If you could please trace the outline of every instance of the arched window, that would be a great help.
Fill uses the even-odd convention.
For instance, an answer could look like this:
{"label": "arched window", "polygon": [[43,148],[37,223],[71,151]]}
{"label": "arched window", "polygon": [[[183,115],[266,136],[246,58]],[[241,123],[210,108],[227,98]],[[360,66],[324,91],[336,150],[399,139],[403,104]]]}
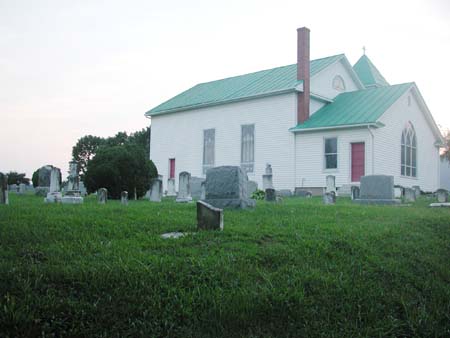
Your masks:
{"label": "arched window", "polygon": [[413,126],[409,121],[407,125],[403,130],[401,140],[401,175],[411,177],[417,177],[417,145],[416,134]]}
{"label": "arched window", "polygon": [[345,83],[343,79],[340,75],[338,75],[334,77],[332,83],[332,87],[336,90],[341,92],[345,91]]}

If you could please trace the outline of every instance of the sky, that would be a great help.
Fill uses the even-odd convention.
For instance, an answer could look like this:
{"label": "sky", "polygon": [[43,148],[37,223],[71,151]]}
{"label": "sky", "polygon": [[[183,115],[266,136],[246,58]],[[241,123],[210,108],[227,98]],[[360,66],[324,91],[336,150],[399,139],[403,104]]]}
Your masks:
{"label": "sky", "polygon": [[134,132],[151,124],[144,113],[162,102],[199,83],[295,63],[296,59],[296,29],[305,26],[311,30],[311,59],[344,53],[353,65],[362,54],[365,45],[367,54],[390,84],[415,81],[437,123],[442,129],[450,129],[450,110],[445,96],[449,95],[450,67],[450,0],[444,0],[347,0],[334,1],[240,0],[217,1],[211,0],[167,1],[137,0],[118,1],[112,0],[0,0],[0,171],[24,171],[29,178],[37,168],[50,163],[67,172],[72,148],[81,137],[89,134],[104,137],[115,135],[119,131]]}

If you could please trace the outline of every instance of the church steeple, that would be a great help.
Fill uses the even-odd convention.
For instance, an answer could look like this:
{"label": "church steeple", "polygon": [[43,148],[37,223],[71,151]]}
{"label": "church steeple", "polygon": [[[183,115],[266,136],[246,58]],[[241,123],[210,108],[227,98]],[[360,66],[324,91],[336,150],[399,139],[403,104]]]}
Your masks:
{"label": "church steeple", "polygon": [[365,54],[365,47],[363,47],[364,54],[360,58],[353,67],[354,70],[357,74],[363,84],[367,87],[377,87],[388,86],[389,84],[379,71]]}

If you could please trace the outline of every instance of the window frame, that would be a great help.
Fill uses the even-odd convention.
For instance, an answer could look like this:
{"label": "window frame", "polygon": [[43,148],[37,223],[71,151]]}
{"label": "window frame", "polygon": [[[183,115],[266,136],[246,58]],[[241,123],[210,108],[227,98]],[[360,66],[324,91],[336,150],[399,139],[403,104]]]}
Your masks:
{"label": "window frame", "polygon": [[[242,124],[241,127],[241,134],[240,143],[241,151],[240,162],[240,166],[245,173],[254,173],[255,153],[255,124]],[[252,139],[250,145],[251,143],[251,153],[249,157],[251,158],[251,161],[244,161],[245,150],[243,148],[247,146],[244,143],[244,129],[249,127],[253,128],[252,129]]]}
{"label": "window frame", "polygon": [[413,123],[409,122],[402,131],[400,146],[400,176],[405,178],[418,179],[418,155],[417,157],[418,150],[417,136]]}
{"label": "window frame", "polygon": [[[334,172],[338,171],[339,165],[339,138],[336,136],[331,136],[329,137],[324,137],[323,140],[323,151],[322,155],[323,163],[323,171],[326,172]],[[326,150],[326,146],[327,140],[331,140],[329,139],[335,139],[336,141],[336,151],[334,154],[333,152],[327,153]],[[336,167],[334,168],[327,168],[327,156],[336,156]]]}

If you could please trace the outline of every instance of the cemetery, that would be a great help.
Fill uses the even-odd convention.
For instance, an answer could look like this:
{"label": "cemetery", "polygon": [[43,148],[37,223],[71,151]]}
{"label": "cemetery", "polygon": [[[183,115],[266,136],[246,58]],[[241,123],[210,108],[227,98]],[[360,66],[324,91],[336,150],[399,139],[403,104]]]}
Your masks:
{"label": "cemetery", "polygon": [[[448,202],[448,191],[440,190],[430,195],[420,195],[420,189],[395,187],[389,177],[362,177],[361,187],[352,187],[350,197],[340,196],[333,177],[328,175],[322,197],[301,189],[277,191],[272,186],[272,174],[268,165],[265,175],[264,198],[256,200],[249,198],[258,188],[239,167],[228,166],[209,169],[205,179],[192,178],[189,172],[180,173],[179,188],[168,178],[168,191],[162,192],[162,175],[151,180],[147,196],[134,200],[124,189],[118,198],[112,199],[107,188],[99,188],[96,193],[82,197],[79,179],[73,166],[65,190],[59,184],[60,169],[47,165],[42,171],[40,189],[19,193],[20,187],[7,188],[4,174],[0,176],[0,273],[1,315],[0,336],[102,336],[242,337],[303,336],[387,336],[445,336],[448,332],[449,280],[450,208],[444,207]],[[45,202],[40,191],[46,191]]]}

